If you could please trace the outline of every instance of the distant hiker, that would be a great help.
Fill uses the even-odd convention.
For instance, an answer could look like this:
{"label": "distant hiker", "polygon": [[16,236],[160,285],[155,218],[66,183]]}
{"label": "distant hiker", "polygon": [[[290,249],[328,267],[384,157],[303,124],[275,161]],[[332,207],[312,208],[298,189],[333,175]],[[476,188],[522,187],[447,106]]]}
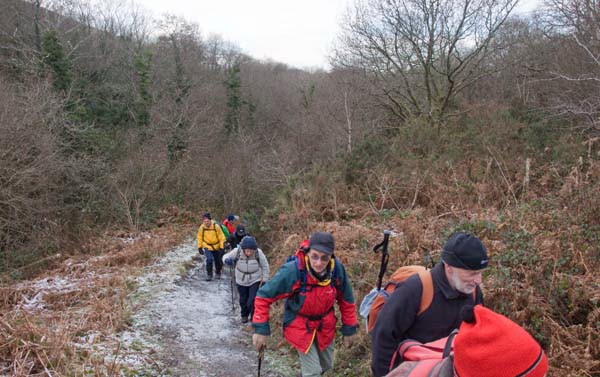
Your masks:
{"label": "distant hiker", "polygon": [[223,262],[230,266],[235,266],[235,279],[239,295],[239,302],[241,310],[241,323],[247,323],[249,316],[251,319],[254,312],[254,301],[260,285],[269,279],[269,264],[263,252],[257,245],[255,238],[251,236],[245,236],[238,246],[223,256]]}
{"label": "distant hiker", "polygon": [[229,234],[232,234],[235,230],[235,220],[236,216],[233,214],[229,214],[226,218],[222,223],[225,225],[228,230]]}
{"label": "distant hiker", "polygon": [[201,255],[206,255],[206,267],[207,275],[206,280],[210,281],[213,277],[213,264],[214,262],[216,273],[216,277],[220,279],[222,267],[222,257],[225,240],[225,236],[220,226],[211,219],[211,214],[207,212],[202,215],[202,223],[198,230],[197,241],[198,250]]}
{"label": "distant hiker", "polygon": [[283,317],[284,337],[298,351],[302,376],[307,377],[319,376],[333,367],[333,357],[336,322],[334,303],[338,302],[342,323],[341,330],[346,347],[350,347],[354,341],[357,327],[354,298],[349,280],[343,265],[334,255],[334,238],[329,232],[315,232],[308,241],[304,241],[302,247],[297,251],[294,259],[284,264],[277,272],[275,276],[259,289],[255,302],[255,310],[252,323],[254,328],[253,343],[256,349],[260,351],[266,344],[270,334],[269,311],[271,303],[286,298]]}
{"label": "distant hiker", "polygon": [[230,235],[227,239],[227,241],[230,245],[232,249],[236,248],[241,241],[245,236],[249,235],[246,230],[245,226],[241,224],[238,224],[234,232],[230,234]]}
{"label": "distant hiker", "polygon": [[431,271],[433,286],[433,296],[430,306],[422,313],[418,315],[423,289],[420,277],[415,274],[399,285],[382,308],[379,314],[372,333],[372,349],[371,368],[374,377],[380,377],[385,375],[396,366],[391,364],[393,355],[402,340],[411,339],[425,343],[446,337],[461,324],[460,311],[465,306],[483,302],[483,295],[479,286],[482,281],[482,273],[489,263],[485,247],[477,237],[463,232],[457,232],[448,239],[443,248],[442,259]]}
{"label": "distant hiker", "polygon": [[[548,369],[548,361],[542,348],[526,330],[506,317],[482,306],[466,306],[461,313],[463,321],[454,340],[454,355],[445,358],[431,367],[424,366],[431,361],[408,361],[401,364],[386,377],[405,377],[412,376],[449,377],[541,377],[545,376]],[[422,372],[417,374],[416,370]]]}

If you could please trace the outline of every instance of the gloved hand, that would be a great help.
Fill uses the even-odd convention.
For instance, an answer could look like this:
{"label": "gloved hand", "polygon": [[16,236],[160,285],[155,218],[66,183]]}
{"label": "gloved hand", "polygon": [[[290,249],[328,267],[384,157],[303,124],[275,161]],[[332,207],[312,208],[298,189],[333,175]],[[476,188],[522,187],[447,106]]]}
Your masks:
{"label": "gloved hand", "polygon": [[252,341],[254,346],[256,350],[260,352],[260,350],[266,347],[267,343],[268,336],[255,333],[254,335],[253,333]]}
{"label": "gloved hand", "polygon": [[355,334],[351,335],[345,336],[344,335],[343,340],[345,347],[350,348],[354,343],[356,339],[357,335]]}
{"label": "gloved hand", "polygon": [[205,255],[205,252],[203,248],[198,248],[198,251],[200,255]]}
{"label": "gloved hand", "polygon": [[233,266],[233,259],[229,258],[226,258],[224,261],[225,264],[229,266]]}

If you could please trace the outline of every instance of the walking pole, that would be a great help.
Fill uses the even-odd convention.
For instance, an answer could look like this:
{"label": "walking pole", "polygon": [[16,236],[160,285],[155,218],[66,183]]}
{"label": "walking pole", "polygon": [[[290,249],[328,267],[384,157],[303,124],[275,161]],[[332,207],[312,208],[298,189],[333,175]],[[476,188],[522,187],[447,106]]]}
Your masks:
{"label": "walking pole", "polygon": [[261,347],[258,353],[258,368],[257,377],[260,377],[261,375],[261,369],[262,361],[264,354],[264,347],[265,346]]}
{"label": "walking pole", "polygon": [[232,311],[235,312],[234,293],[234,281],[235,277],[232,264],[231,266],[230,264],[230,272],[231,278],[230,282],[231,288],[231,297],[232,307]]}
{"label": "walking pole", "polygon": [[379,273],[377,281],[377,291],[381,290],[382,282],[383,277],[387,269],[389,257],[388,249],[389,239],[391,232],[390,230],[384,230],[384,237],[383,241],[374,247],[373,250],[376,254],[381,248],[382,253]]}

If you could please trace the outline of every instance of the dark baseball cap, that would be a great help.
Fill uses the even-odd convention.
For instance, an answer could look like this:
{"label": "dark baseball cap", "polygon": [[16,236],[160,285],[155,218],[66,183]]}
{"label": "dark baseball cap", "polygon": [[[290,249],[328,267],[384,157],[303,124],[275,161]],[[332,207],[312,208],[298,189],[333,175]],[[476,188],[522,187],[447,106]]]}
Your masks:
{"label": "dark baseball cap", "polygon": [[235,233],[239,236],[244,236],[248,233],[246,233],[246,229],[244,225],[240,224],[239,223],[236,227]]}
{"label": "dark baseball cap", "polygon": [[457,232],[450,236],[444,245],[442,255],[442,260],[447,264],[454,267],[470,270],[479,270],[488,267],[488,257],[486,249],[480,240],[476,237],[468,233],[462,232]]}
{"label": "dark baseball cap", "polygon": [[326,254],[332,255],[334,250],[335,244],[334,238],[331,233],[325,232],[316,232],[311,235],[309,242],[309,248],[322,252]]}

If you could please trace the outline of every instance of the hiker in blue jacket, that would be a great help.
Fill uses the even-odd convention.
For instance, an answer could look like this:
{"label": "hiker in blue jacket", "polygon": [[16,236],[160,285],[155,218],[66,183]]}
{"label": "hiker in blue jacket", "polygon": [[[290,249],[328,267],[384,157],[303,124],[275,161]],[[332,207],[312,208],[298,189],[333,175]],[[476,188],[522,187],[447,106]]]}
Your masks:
{"label": "hiker in blue jacket", "polygon": [[430,307],[418,316],[423,288],[421,281],[417,275],[412,276],[402,283],[392,294],[381,310],[372,333],[372,348],[371,369],[374,377],[384,376],[399,363],[399,359],[392,362],[393,356],[400,342],[406,339],[412,339],[425,343],[446,337],[461,324],[460,312],[462,307],[483,302],[483,296],[479,286],[482,281],[482,273],[488,264],[487,252],[481,241],[475,236],[462,232],[457,232],[451,236],[444,245],[442,253],[442,262],[438,263],[431,271],[433,283],[433,298]]}
{"label": "hiker in blue jacket", "polygon": [[235,266],[235,278],[237,287],[239,294],[239,302],[241,310],[241,323],[247,323],[254,313],[254,301],[260,285],[269,279],[269,264],[266,257],[260,248],[258,248],[255,238],[251,236],[245,236],[241,241],[238,246],[223,256],[223,262],[230,266]]}

